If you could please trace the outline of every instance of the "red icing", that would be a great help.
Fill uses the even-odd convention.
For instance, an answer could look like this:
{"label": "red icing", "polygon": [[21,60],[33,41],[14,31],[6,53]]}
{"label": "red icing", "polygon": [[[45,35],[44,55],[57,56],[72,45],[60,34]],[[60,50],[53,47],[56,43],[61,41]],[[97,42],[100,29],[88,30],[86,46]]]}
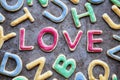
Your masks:
{"label": "red icing", "polygon": [[72,42],[69,35],[67,31],[63,31],[63,34],[69,47],[71,51],[74,51],[76,48],[80,40],[83,33],[81,30],[77,33],[77,36],[76,36],[74,41]]}
{"label": "red icing", "polygon": [[89,30],[87,34],[88,34],[88,41],[87,48],[88,52],[102,52],[104,50],[101,48],[93,48],[94,43],[101,43],[103,41],[102,38],[100,38],[94,39],[93,36],[94,34],[99,35],[97,34],[102,34],[102,31],[100,30]]}
{"label": "red icing", "polygon": [[25,43],[25,30],[26,29],[22,28],[20,30],[20,35],[19,40],[20,38],[19,45],[19,49],[22,50],[33,50],[34,46],[25,46],[24,41]]}
{"label": "red icing", "polygon": [[[55,28],[51,27],[45,27],[47,28],[43,28],[40,32],[38,36],[38,44],[41,49],[46,52],[50,52],[55,49],[56,46],[58,41],[58,35],[59,37],[57,30]],[[43,35],[47,34],[45,33],[49,33],[53,35],[54,39],[54,40],[52,45],[48,45],[44,44],[43,39],[42,40]]]}

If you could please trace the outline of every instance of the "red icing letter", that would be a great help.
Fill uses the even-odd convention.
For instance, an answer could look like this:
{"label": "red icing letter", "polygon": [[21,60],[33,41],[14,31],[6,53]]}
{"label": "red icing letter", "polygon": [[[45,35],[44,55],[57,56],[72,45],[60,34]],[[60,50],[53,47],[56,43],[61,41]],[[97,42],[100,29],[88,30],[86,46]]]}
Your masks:
{"label": "red icing letter", "polygon": [[20,35],[19,40],[20,38],[19,45],[19,49],[22,50],[33,50],[34,46],[25,46],[24,41],[25,43],[25,30],[26,29],[22,28],[20,30]]}
{"label": "red icing letter", "polygon": [[63,34],[69,47],[70,51],[74,51],[76,48],[80,40],[83,33],[81,30],[78,32],[76,37],[74,41],[72,42],[67,31],[65,31],[64,29]]}
{"label": "red icing letter", "polygon": [[87,43],[88,41],[87,46],[87,51],[90,52],[102,52],[104,50],[101,48],[93,48],[93,44],[96,43],[101,43],[103,40],[101,38],[95,39],[93,37],[94,34],[102,34],[102,31],[100,30],[89,30],[87,34],[88,35],[88,39]]}
{"label": "red icing letter", "polygon": [[[38,44],[41,49],[46,52],[50,52],[55,49],[56,46],[58,41],[58,36],[59,38],[57,30],[55,28],[51,27],[45,27],[47,28],[43,28],[40,32],[38,36]],[[42,38],[44,34],[47,34],[45,33],[49,33],[53,35],[54,39],[54,41],[52,45],[47,45],[44,43]]]}

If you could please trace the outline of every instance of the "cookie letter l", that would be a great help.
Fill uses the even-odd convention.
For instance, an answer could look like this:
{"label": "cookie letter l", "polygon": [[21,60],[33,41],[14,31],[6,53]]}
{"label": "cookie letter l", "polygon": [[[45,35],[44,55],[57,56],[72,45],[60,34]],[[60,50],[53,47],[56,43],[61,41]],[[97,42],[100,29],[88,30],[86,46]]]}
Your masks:
{"label": "cookie letter l", "polygon": [[25,43],[25,30],[26,29],[22,28],[20,30],[20,35],[19,40],[20,38],[19,45],[19,49],[22,50],[33,50],[34,46],[25,46],[24,41]]}

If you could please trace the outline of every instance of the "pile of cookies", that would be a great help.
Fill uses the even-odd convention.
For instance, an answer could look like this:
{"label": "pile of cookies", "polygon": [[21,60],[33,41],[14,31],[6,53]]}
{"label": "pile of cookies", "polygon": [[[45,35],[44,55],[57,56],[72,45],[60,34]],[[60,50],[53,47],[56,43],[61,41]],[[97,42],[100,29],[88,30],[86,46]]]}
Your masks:
{"label": "pile of cookies", "polygon": [[[23,66],[23,64],[21,59],[18,55],[10,53],[11,52],[5,52],[5,53],[0,66],[0,74],[8,76],[14,78],[11,80],[30,80],[26,78],[28,77],[22,76],[17,76],[21,73]],[[47,53],[52,52],[56,47],[58,43],[59,35],[58,30],[52,27],[46,27],[42,29],[41,29],[38,35],[37,40],[39,48],[43,51]],[[97,20],[96,17],[92,4],[98,5],[104,2],[104,0],[87,0],[89,1],[85,3],[86,12],[84,13],[78,14],[76,8],[71,8],[71,12],[74,24],[78,30],[82,25],[80,19],[84,17],[89,17],[91,23],[96,23]],[[52,67],[56,72],[60,74],[67,79],[73,74],[76,68],[76,61],[73,59],[67,59],[65,55],[64,54],[60,54],[56,59]],[[27,70],[30,70],[36,66],[39,65],[38,70],[37,70],[35,75],[34,80],[44,80],[52,76],[53,74],[53,72],[49,70],[46,72],[42,74],[42,71],[45,65],[46,59],[45,57],[41,57],[29,63],[25,66]],[[94,44],[103,42],[103,39],[101,38],[93,38],[95,34],[96,35],[100,35],[104,32],[101,30],[88,30],[87,35],[87,51],[89,52],[96,53],[100,53],[104,50],[101,48],[94,47],[93,48]],[[49,12],[45,10],[46,11],[43,11],[42,15],[51,21],[57,23],[61,23],[65,19],[68,14],[68,9],[67,5],[60,0],[51,0],[55,5],[59,6],[62,10],[62,12],[60,16],[58,17],[55,16]],[[88,72],[89,80],[98,80],[93,75],[93,68],[98,65],[102,66],[104,68],[105,72],[105,74],[104,75],[100,74],[99,76],[99,80],[107,80],[109,79],[110,71],[108,64],[103,61],[99,60],[94,60],[89,64],[88,68]],[[79,30],[73,42],[72,41],[69,34],[66,30],[63,30],[62,32],[66,42],[68,46],[70,51],[75,51],[76,48],[82,37],[83,33],[83,31],[81,30]],[[12,26],[16,26],[26,20],[30,20],[30,22],[34,22],[35,20],[31,13],[26,6],[23,9],[25,13],[25,14],[16,19],[9,24]],[[7,1],[5,0],[0,0],[1,6],[6,10],[10,12],[15,12],[21,9],[24,3],[24,0],[18,0],[16,4],[14,5],[8,5]],[[26,46],[25,43],[25,28],[20,28],[19,33],[19,50],[22,51],[30,51],[34,49],[34,46]],[[4,35],[4,31],[2,26],[0,26],[0,47],[1,49],[4,43],[4,42],[16,36],[16,32],[12,32],[6,35]],[[105,21],[112,29],[119,30],[120,28],[120,24],[118,24],[114,23],[107,13],[104,13],[103,16],[102,16]],[[116,60],[120,61],[120,57],[114,54],[120,51],[120,45],[108,50],[107,53],[108,56]],[[7,62],[9,58],[11,58],[15,60],[16,64],[16,68],[12,71],[8,71],[5,69],[6,67]],[[119,10],[120,5],[120,1],[118,0],[111,0],[111,1],[114,5],[113,4],[112,9],[120,18],[120,8]],[[53,43],[50,45],[45,44],[43,40],[43,36],[48,33],[52,35],[54,39],[53,38]],[[77,72],[74,80],[87,80],[87,79],[82,72]],[[49,1],[47,0],[39,0],[40,5],[43,7],[47,7],[49,3]],[[2,23],[6,20],[5,16],[1,13],[0,14],[0,23]],[[33,0],[27,0],[28,7],[33,5]],[[78,0],[70,0],[73,4],[77,4],[81,2]],[[113,38],[119,41],[120,41],[120,36],[116,35],[113,35]],[[116,74],[113,74],[112,79],[113,80],[118,80]],[[52,79],[55,80],[59,80],[56,78]],[[68,69],[66,68],[70,66],[70,68]]]}

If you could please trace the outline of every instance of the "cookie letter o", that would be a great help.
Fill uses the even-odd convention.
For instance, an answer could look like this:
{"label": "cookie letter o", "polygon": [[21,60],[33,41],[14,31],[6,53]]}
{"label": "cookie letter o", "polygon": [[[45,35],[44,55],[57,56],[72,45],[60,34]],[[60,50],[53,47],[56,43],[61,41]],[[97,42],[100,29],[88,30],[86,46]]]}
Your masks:
{"label": "cookie letter o", "polygon": [[[40,32],[38,36],[38,44],[41,49],[46,52],[50,52],[55,49],[56,46],[58,42],[58,36],[59,38],[57,30],[55,28],[51,27],[45,27],[47,28],[43,28]],[[47,45],[44,43],[42,37],[43,39],[43,36],[47,33],[49,33],[53,35],[54,39],[53,44],[51,45]]]}

